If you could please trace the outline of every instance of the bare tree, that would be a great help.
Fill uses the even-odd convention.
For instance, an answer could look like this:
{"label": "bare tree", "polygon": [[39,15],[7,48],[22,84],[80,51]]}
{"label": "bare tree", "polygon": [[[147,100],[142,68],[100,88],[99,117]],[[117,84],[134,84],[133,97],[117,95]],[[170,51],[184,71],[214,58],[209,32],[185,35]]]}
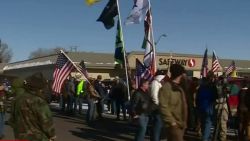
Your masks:
{"label": "bare tree", "polygon": [[10,49],[6,43],[2,43],[0,39],[0,63],[6,63],[10,62],[13,56],[12,50]]}
{"label": "bare tree", "polygon": [[57,47],[55,48],[49,48],[51,49],[45,48],[39,48],[36,50],[30,53],[29,59],[30,58],[31,59],[40,57],[49,55],[56,54],[60,52],[60,50],[64,50],[65,52],[65,49],[61,47]]}

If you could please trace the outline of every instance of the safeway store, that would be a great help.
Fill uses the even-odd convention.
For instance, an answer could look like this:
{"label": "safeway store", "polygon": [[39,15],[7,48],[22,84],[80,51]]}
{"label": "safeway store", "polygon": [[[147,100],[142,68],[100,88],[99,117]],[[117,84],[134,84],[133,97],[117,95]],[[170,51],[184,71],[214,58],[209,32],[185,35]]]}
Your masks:
{"label": "safeway store", "polygon": [[[114,58],[114,54],[110,53],[104,53],[82,52],[67,52],[68,56],[72,59],[73,62],[77,64],[84,60],[87,69],[90,77],[95,77],[96,79],[97,75],[102,75],[104,79],[112,79],[117,76],[124,77],[125,71],[115,67]],[[55,64],[57,56],[56,54],[54,55],[46,56],[33,59],[26,60],[12,63],[8,64],[2,65],[2,69],[1,74],[14,77],[19,77],[24,78],[36,72],[42,72],[48,80],[52,80],[53,72],[55,68]],[[200,78],[200,72],[202,64],[203,56],[201,55],[186,54],[170,53],[157,53],[156,60],[158,69],[167,70],[170,64],[181,64],[186,68],[188,76],[196,77]],[[237,71],[239,76],[250,76],[250,60],[235,60]],[[129,66],[134,74],[135,71],[135,62],[136,58],[142,61],[144,56],[144,52],[129,52],[128,57]],[[219,74],[222,74],[222,71],[228,67],[233,59],[219,59],[220,63],[222,67],[220,70]],[[210,55],[208,58],[208,67],[211,68],[212,59]]]}

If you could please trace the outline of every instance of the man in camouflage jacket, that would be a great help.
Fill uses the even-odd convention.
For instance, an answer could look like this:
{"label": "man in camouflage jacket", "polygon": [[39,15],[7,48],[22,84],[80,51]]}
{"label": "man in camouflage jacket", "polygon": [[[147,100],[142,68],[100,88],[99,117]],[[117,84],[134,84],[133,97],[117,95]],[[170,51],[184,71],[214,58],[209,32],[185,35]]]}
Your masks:
{"label": "man in camouflage jacket", "polygon": [[22,139],[32,141],[50,141],[55,139],[55,130],[53,125],[52,114],[48,105],[48,104],[44,98],[43,89],[46,85],[46,81],[43,77],[41,73],[36,73],[26,79],[26,84],[24,84],[25,92],[24,90],[22,94],[17,95],[17,96],[14,101],[12,107],[11,117],[10,118],[9,123],[12,127],[14,131],[15,138],[18,139]]}

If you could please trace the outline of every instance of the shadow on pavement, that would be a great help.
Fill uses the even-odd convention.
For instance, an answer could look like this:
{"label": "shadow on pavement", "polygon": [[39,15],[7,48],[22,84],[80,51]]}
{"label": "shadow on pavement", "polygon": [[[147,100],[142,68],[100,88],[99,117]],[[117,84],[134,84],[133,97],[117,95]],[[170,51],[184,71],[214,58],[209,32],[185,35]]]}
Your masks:
{"label": "shadow on pavement", "polygon": [[113,141],[122,140],[126,141],[133,140],[134,135],[135,131],[135,128],[128,124],[128,122],[124,121],[115,121],[114,119],[110,119],[104,118],[105,119],[95,121],[91,126],[84,126],[80,128],[78,128],[80,131],[78,133],[74,131],[72,131],[72,134],[80,137],[84,139],[92,140],[105,141]]}

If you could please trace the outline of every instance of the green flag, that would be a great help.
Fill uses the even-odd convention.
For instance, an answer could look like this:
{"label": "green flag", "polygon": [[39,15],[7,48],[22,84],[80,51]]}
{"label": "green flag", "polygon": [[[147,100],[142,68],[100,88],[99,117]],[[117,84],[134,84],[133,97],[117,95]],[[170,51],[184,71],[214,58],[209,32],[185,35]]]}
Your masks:
{"label": "green flag", "polygon": [[113,27],[115,22],[114,20],[114,16],[115,18],[118,14],[118,12],[116,0],[109,0],[108,4],[106,6],[102,12],[100,16],[97,20],[98,21],[103,22],[104,25],[106,29],[109,29]]}
{"label": "green flag", "polygon": [[116,46],[115,50],[115,54],[114,56],[115,58],[115,62],[118,64],[124,64],[124,44],[123,35],[121,27],[119,20],[118,18],[117,27],[117,32],[116,37],[115,48]]}

